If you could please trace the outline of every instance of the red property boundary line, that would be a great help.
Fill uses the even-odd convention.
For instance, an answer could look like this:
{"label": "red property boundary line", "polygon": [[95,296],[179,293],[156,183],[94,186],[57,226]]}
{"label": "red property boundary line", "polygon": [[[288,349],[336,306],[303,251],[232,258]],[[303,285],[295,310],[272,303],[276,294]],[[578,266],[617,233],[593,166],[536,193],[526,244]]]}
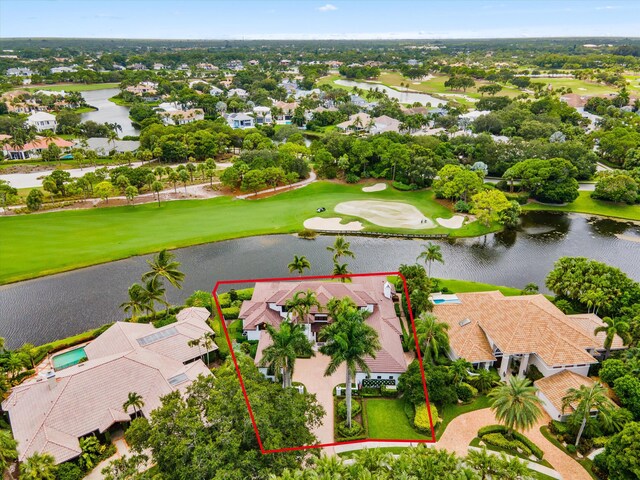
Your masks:
{"label": "red property boundary line", "polygon": [[[416,330],[407,286],[406,279],[401,273],[397,272],[381,272],[341,275],[286,277],[280,277],[256,279],[232,280],[219,281],[215,284],[212,294],[215,301],[216,307],[236,370],[240,384],[260,450],[262,454],[277,453],[292,451],[296,451],[353,444],[376,442],[401,443],[435,443],[436,439],[429,400],[423,363],[418,343]],[[338,442],[274,449],[265,449],[261,439],[255,418],[233,347],[218,298],[217,292],[220,286],[242,283],[251,283],[281,281],[297,281],[382,276],[391,276],[394,275],[400,277],[403,283],[405,297],[407,302],[422,379],[432,438],[415,440],[397,439],[381,439],[369,438],[361,440]]]}

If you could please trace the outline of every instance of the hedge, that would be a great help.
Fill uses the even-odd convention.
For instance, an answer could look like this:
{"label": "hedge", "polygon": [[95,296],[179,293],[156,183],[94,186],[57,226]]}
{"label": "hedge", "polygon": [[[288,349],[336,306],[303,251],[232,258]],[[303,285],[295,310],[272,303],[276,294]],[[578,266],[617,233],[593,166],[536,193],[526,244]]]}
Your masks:
{"label": "hedge", "polygon": [[478,432],[478,437],[484,440],[487,435],[496,434],[509,435],[516,441],[522,444],[531,453],[539,459],[543,459],[544,452],[536,445],[524,435],[516,431],[511,431],[502,425],[489,425],[491,426],[482,427]]}
{"label": "hedge", "polygon": [[521,450],[524,454],[528,456],[532,454],[529,448],[523,443],[518,440],[510,440],[504,437],[504,435],[500,433],[492,433],[486,435],[482,437],[482,441],[488,445],[494,446],[508,450]]}
{"label": "hedge", "polygon": [[222,308],[222,313],[226,321],[238,319],[240,311],[240,307],[229,307],[227,308]]}
{"label": "hedge", "polygon": [[[431,433],[431,424],[429,420],[429,413],[428,408],[426,404],[420,404],[415,409],[415,416],[413,422],[414,425],[418,431],[422,432]],[[431,412],[433,423],[434,428],[439,421],[438,413],[437,409],[435,405],[431,405]]]}
{"label": "hedge", "polygon": [[[341,419],[346,419],[347,415],[347,410],[346,399],[339,402],[336,409],[337,416]],[[359,414],[362,408],[360,402],[356,400],[352,400],[352,407],[351,416],[352,418]]]}

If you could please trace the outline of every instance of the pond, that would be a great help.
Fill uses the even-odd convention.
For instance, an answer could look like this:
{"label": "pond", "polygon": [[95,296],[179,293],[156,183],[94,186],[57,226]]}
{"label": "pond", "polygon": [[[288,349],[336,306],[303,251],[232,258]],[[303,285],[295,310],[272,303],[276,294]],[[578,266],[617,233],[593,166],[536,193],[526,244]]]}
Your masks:
{"label": "pond", "polygon": [[402,104],[411,104],[418,102],[424,105],[429,102],[434,107],[446,104],[448,101],[439,99],[427,94],[410,92],[401,92],[381,84],[367,83],[348,80],[340,79],[333,82],[339,85],[349,87],[357,87],[362,89],[371,90],[377,89],[386,92],[390,98],[397,98]]}
{"label": "pond", "polygon": [[[635,280],[640,280],[640,226],[629,222],[619,222],[574,214],[531,212],[523,216],[522,224],[518,231],[493,234],[477,238],[436,241],[441,246],[445,263],[432,266],[433,276],[470,280],[521,288],[530,282],[537,283],[544,292],[544,280],[556,260],[563,256],[586,256],[620,268]],[[0,287],[0,335],[6,338],[8,348],[14,348],[25,342],[40,344],[87,330],[124,317],[119,305],[127,300],[127,288],[148,270],[147,261],[152,255],[146,255]],[[322,236],[310,241],[287,235],[254,237],[201,245],[174,250],[186,276],[183,290],[167,287],[168,300],[174,303],[180,302],[197,289],[211,291],[218,280],[289,276],[287,265],[295,254],[307,256],[312,266],[310,274],[331,274],[333,261],[326,247],[333,243],[334,237]],[[347,259],[351,272],[395,271],[401,263],[414,263],[425,241],[349,236],[356,259]]]}
{"label": "pond", "polygon": [[82,92],[82,95],[88,104],[94,107],[98,108],[98,110],[81,114],[81,120],[84,122],[90,120],[99,123],[117,123],[122,127],[122,131],[117,133],[120,137],[127,136],[135,136],[139,135],[140,131],[134,127],[129,116],[129,107],[120,106],[108,100],[112,97],[118,94],[120,90],[116,88],[111,89],[104,89]]}

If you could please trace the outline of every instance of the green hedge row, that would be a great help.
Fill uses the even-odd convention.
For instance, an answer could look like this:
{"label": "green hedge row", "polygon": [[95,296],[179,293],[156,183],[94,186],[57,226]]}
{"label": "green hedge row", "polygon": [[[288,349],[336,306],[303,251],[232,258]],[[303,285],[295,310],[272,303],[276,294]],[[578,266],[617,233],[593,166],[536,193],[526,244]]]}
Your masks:
{"label": "green hedge row", "polygon": [[[495,434],[508,435],[515,439],[511,441],[517,441],[521,443],[535,456],[539,459],[543,459],[544,452],[536,445],[524,435],[516,431],[511,431],[504,426],[500,425],[489,425],[491,426],[482,427],[478,432],[478,436],[484,440],[487,435]],[[494,445],[498,447],[502,445]]]}
{"label": "green hedge row", "polygon": [[238,319],[239,315],[240,309],[239,307],[230,307],[226,308],[222,308],[222,313],[226,321]]}

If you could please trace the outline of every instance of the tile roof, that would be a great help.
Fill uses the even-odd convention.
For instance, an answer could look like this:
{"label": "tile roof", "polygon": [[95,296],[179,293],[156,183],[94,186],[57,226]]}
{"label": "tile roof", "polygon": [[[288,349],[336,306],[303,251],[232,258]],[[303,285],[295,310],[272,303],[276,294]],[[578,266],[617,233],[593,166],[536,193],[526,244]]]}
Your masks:
{"label": "tile roof", "polygon": [[[600,343],[594,336],[579,326],[542,295],[537,295],[506,297],[499,292],[487,292],[463,293],[457,295],[462,303],[434,305],[433,313],[438,319],[449,324],[450,344],[456,355],[461,356],[472,362],[492,360],[493,354],[490,346],[491,342],[506,354],[536,353],[548,366],[586,364],[597,362],[586,350],[598,347]],[[460,322],[466,319],[471,321],[461,327]]]}
{"label": "tile roof", "polygon": [[[198,360],[186,365],[182,362],[200,356],[198,348],[185,346],[188,339],[201,337],[205,331],[212,331],[202,319],[204,313],[197,309],[181,312],[183,320],[157,330],[152,325],[117,322],[95,340],[85,347],[87,361],[59,371],[50,379],[40,378],[15,387],[1,406],[8,413],[14,436],[19,443],[18,450],[21,461],[38,451],[53,454],[57,464],[75,458],[80,452],[78,438],[96,431],[103,432],[116,422],[128,421],[129,415],[122,409],[130,391],[134,391],[143,397],[145,403],[141,410],[145,416],[160,405],[160,397],[176,389],[182,391],[200,375],[210,375],[204,363]],[[168,331],[172,327],[177,333],[162,340],[143,347],[136,340],[152,332]],[[169,380],[180,375],[186,376],[188,382],[172,385]]]}
{"label": "tile roof", "polygon": [[[571,387],[577,389],[584,385],[590,388],[595,382],[589,378],[568,370],[564,370],[553,375],[535,381],[534,384],[538,389],[550,402],[558,411],[562,412],[562,401]],[[575,409],[575,405],[569,405],[564,414],[571,414]]]}

